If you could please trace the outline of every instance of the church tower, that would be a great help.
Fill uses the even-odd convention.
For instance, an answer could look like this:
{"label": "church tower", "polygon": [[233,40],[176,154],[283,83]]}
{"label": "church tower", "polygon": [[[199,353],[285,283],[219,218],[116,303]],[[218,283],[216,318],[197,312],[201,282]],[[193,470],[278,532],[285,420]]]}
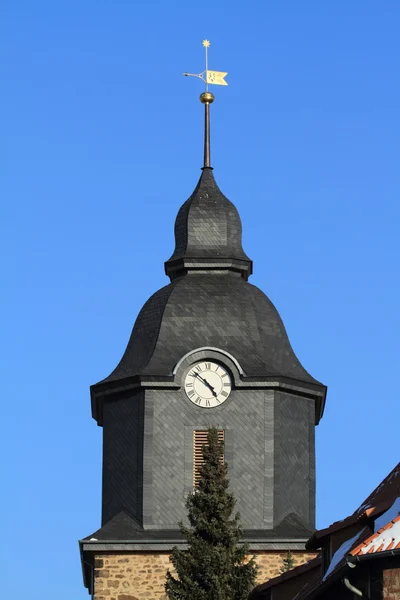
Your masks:
{"label": "church tower", "polygon": [[179,210],[175,221],[175,248],[164,267],[170,283],[158,291],[145,303],[136,320],[127,346],[118,365],[109,376],[91,387],[92,415],[103,430],[102,520],[100,529],[80,542],[85,585],[96,600],[159,600],[165,597],[163,587],[171,549],[175,545],[184,547],[185,542],[178,529],[178,522],[185,517],[185,498],[195,487],[199,455],[205,429],[216,426],[223,438],[229,477],[240,513],[244,536],[260,565],[260,582],[278,573],[283,558],[290,549],[297,565],[313,556],[305,553],[304,544],[315,528],[315,461],[314,430],[323,414],[326,388],[306,371],[294,353],[278,311],[262,291],[248,282],[253,264],[242,247],[242,228],[239,212],[218,188],[210,161],[210,105],[215,97],[207,91],[200,98],[205,108],[204,164],[200,178],[192,194]]}

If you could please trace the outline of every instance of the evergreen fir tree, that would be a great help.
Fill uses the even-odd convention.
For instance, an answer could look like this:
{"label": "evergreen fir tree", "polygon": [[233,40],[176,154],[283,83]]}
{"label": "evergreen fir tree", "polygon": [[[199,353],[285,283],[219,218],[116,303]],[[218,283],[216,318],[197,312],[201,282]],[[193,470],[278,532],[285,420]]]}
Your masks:
{"label": "evergreen fir tree", "polygon": [[231,518],[235,503],[234,495],[228,491],[227,466],[223,461],[223,444],[218,441],[218,431],[212,427],[208,432],[208,445],[202,447],[204,462],[200,470],[200,479],[198,489],[188,496],[186,503],[190,528],[186,527],[180,522],[180,530],[188,542],[188,550],[184,551],[175,547],[172,552],[172,561],[177,574],[175,578],[168,570],[165,588],[169,600],[245,600],[254,585],[257,567],[253,558],[246,562],[247,546],[240,543],[241,532],[239,512]]}
{"label": "evergreen fir tree", "polygon": [[292,553],[289,550],[288,552],[282,561],[283,563],[280,569],[280,571],[282,574],[294,568],[294,561]]}

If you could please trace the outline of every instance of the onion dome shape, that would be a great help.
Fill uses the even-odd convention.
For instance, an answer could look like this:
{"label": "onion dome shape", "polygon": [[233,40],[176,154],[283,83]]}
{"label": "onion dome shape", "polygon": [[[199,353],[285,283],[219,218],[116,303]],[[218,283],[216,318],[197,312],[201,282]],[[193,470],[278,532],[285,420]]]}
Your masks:
{"label": "onion dome shape", "polygon": [[204,168],[196,188],[190,198],[183,204],[178,213],[175,224],[175,250],[171,257],[165,264],[165,270],[171,281],[185,273],[196,270],[216,270],[226,269],[238,272],[246,281],[252,272],[252,262],[242,249],[242,228],[240,216],[235,206],[225,197],[216,184],[211,168]]}
{"label": "onion dome shape", "polygon": [[278,312],[272,303],[260,289],[243,280],[238,274],[228,272],[224,274],[195,272],[177,279],[154,294],[145,304],[138,316],[125,352],[118,366],[105,381],[112,381],[137,375],[156,376],[171,376],[175,366],[182,357],[195,348],[204,347],[219,348],[234,356],[242,367],[245,377],[282,377],[308,383],[320,385],[302,366],[291,346],[283,323]]}

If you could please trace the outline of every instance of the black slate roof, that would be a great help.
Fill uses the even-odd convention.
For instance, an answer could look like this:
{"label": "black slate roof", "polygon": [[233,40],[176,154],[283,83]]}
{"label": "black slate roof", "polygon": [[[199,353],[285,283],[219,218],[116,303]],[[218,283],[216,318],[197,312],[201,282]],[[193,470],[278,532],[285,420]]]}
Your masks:
{"label": "black slate roof", "polygon": [[[147,529],[141,528],[138,524],[129,514],[122,510],[114,517],[106,523],[98,530],[84,539],[87,541],[91,540],[102,541],[155,541],[168,541],[173,542],[178,541],[184,541],[184,537],[179,530],[167,529],[163,530]],[[272,530],[243,530],[243,540],[249,540],[258,541],[266,539],[271,540],[307,538],[311,532],[310,530],[305,528],[298,518],[294,514],[288,516],[285,520]]]}
{"label": "black slate roof", "polygon": [[227,351],[237,359],[247,377],[280,376],[315,384],[319,384],[302,366],[291,347],[285,328],[276,308],[262,291],[233,273],[212,273],[194,272],[180,278],[158,291],[148,300],[139,314],[123,357],[114,371],[101,383],[117,380],[136,375],[171,376],[174,367],[183,356],[194,349],[202,347],[215,347]]}
{"label": "black slate roof", "polygon": [[223,194],[217,185],[211,168],[204,168],[198,183],[191,197],[183,204],[178,213],[175,224],[175,239],[176,247],[171,257],[165,264],[165,271],[172,279],[189,268],[198,268],[205,264],[209,267],[213,264],[219,267],[223,266],[234,269],[242,274],[246,280],[252,271],[252,262],[242,249],[242,228],[240,216],[235,206]]}
{"label": "black slate roof", "polygon": [[252,270],[252,263],[243,250],[241,240],[242,228],[237,208],[219,191],[211,168],[205,168],[194,192],[179,210],[175,226],[176,248],[165,269],[171,278],[171,283],[158,291],[147,301],[139,314],[123,357],[113,372],[105,379],[92,387],[92,395],[102,391],[98,386],[137,376],[170,377],[178,360],[197,348],[212,347],[224,350],[236,358],[244,372],[244,377],[267,378],[284,378],[325,388],[304,369],[293,351],[282,321],[275,307],[262,291],[246,282]]}

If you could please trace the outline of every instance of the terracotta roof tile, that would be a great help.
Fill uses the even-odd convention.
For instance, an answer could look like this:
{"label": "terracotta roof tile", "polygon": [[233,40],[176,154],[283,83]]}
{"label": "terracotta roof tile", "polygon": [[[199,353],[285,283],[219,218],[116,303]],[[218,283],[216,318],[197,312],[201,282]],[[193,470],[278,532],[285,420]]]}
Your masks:
{"label": "terracotta roof tile", "polygon": [[335,532],[354,524],[358,521],[363,521],[373,517],[375,518],[387,510],[393,503],[396,498],[400,496],[400,462],[394,468],[387,476],[373,491],[356,510],[353,514],[342,520],[332,523],[329,527],[316,531],[306,544],[306,548],[309,550],[319,549],[322,545],[321,540],[327,536]]}
{"label": "terracotta roof tile", "polygon": [[382,552],[388,550],[400,548],[400,515],[390,521],[359,544],[350,551],[350,555],[355,556]]}
{"label": "terracotta roof tile", "polygon": [[[346,564],[346,558],[348,554],[347,552],[341,559],[326,579],[323,579],[324,574],[322,571],[322,565],[304,586],[292,600],[305,600],[314,597],[314,592],[320,587],[328,587],[331,581]],[[366,525],[359,533],[353,545],[353,547],[358,544],[363,540],[369,537],[371,533],[371,529]]]}
{"label": "terracotta roof tile", "polygon": [[394,542],[393,539],[387,547],[386,550],[390,550],[392,549],[394,545]]}
{"label": "terracotta roof tile", "polygon": [[398,463],[382,482],[378,485],[358,508],[354,514],[359,514],[364,512],[372,507],[378,507],[381,503],[392,504],[396,498],[400,496],[400,463]]}
{"label": "terracotta roof tile", "polygon": [[393,499],[390,495],[390,497],[376,505],[366,509],[362,512],[358,513],[358,518],[359,520],[364,517],[368,518],[372,517],[376,517],[384,512],[393,504]]}
{"label": "terracotta roof tile", "polygon": [[[309,581],[292,600],[305,600],[315,597],[315,593],[321,586],[321,590],[331,582],[345,566],[348,556],[358,556],[400,549],[400,514],[392,518],[400,499],[400,463],[398,463],[385,479],[373,491],[352,515],[341,521],[336,522],[324,529],[315,532],[306,545],[307,549],[316,549],[322,546],[321,540],[330,534],[360,522],[365,524],[354,542],[329,575],[323,580],[322,568],[316,569]],[[373,533],[374,520],[376,528],[383,520],[384,524],[377,531]],[[388,515],[388,521],[384,523],[386,511]]]}

